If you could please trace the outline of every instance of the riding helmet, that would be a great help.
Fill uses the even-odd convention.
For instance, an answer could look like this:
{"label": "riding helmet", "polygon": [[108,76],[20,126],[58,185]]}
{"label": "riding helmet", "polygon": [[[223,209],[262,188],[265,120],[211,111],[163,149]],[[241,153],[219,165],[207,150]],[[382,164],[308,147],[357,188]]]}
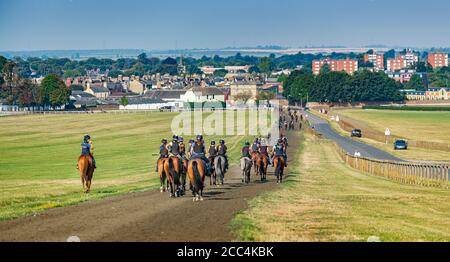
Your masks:
{"label": "riding helmet", "polygon": [[91,139],[90,134],[89,136],[88,134],[84,136],[84,141],[87,141]]}
{"label": "riding helmet", "polygon": [[203,137],[200,133],[199,136],[198,134],[196,138],[198,142],[199,141],[203,140]]}
{"label": "riding helmet", "polygon": [[184,141],[183,137],[179,136],[181,137],[178,137],[179,142],[183,142]]}
{"label": "riding helmet", "polygon": [[224,140],[220,140],[220,144],[224,145],[225,143],[225,141]]}
{"label": "riding helmet", "polygon": [[164,144],[168,142],[167,141],[166,139],[162,139],[161,142],[162,143]]}
{"label": "riding helmet", "polygon": [[215,145],[217,143],[215,141],[211,141],[211,145]]}

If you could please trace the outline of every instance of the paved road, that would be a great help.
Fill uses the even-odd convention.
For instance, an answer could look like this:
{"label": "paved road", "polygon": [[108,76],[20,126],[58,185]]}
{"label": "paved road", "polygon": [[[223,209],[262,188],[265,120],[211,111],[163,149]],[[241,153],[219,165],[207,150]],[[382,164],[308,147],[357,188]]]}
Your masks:
{"label": "paved road", "polygon": [[327,121],[320,118],[310,113],[303,113],[308,115],[309,120],[313,126],[322,136],[326,138],[334,141],[347,152],[352,155],[356,152],[360,152],[362,157],[364,157],[381,160],[404,161],[403,160],[375,147],[365,144],[341,135],[332,129]]}

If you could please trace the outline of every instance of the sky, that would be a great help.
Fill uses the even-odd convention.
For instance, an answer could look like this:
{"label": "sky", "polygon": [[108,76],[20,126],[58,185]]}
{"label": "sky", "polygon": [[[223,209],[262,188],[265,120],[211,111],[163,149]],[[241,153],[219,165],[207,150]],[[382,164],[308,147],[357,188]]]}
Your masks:
{"label": "sky", "polygon": [[376,44],[391,46],[430,47],[450,47],[450,1],[445,0],[242,0],[0,0],[0,51],[98,49],[123,49],[130,48],[152,50],[205,48],[217,48],[239,46],[278,45],[286,47],[321,46],[338,46],[357,47]]}

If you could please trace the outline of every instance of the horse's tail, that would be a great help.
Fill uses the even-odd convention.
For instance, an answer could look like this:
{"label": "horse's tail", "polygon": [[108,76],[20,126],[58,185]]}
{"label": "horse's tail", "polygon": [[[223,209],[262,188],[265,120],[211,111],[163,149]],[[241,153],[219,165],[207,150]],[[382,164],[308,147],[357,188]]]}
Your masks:
{"label": "horse's tail", "polygon": [[198,169],[198,163],[197,161],[193,161],[192,164],[192,168],[194,176],[194,185],[197,190],[203,190],[204,184],[203,186],[203,182],[200,176],[200,173]]}
{"label": "horse's tail", "polygon": [[172,177],[175,184],[179,184],[179,178],[180,180],[178,172],[176,172],[174,168],[173,160],[171,157],[168,162],[169,166],[169,170],[170,174]]}
{"label": "horse's tail", "polygon": [[259,170],[260,174],[264,174],[264,166],[265,168],[264,162],[264,158],[262,155],[260,159],[259,162],[260,160]]}
{"label": "horse's tail", "polygon": [[281,158],[279,157],[277,157],[277,163],[275,171],[276,176],[279,176],[281,172]]}
{"label": "horse's tail", "polygon": [[220,176],[218,177],[222,177],[224,176],[223,171],[224,171],[224,167],[222,163],[222,157],[220,156],[218,156],[216,162],[217,164],[215,168],[216,174]]}

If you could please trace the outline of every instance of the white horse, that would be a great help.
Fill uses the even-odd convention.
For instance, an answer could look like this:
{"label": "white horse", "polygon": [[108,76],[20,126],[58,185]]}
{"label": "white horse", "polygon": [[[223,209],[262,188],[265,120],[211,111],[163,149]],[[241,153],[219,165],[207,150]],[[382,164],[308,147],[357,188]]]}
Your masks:
{"label": "white horse", "polygon": [[214,170],[215,170],[213,178],[214,180],[214,184],[217,185],[223,185],[224,183],[224,179],[226,162],[225,158],[226,157],[218,155],[220,156],[216,156],[214,160]]}
{"label": "white horse", "polygon": [[242,182],[247,184],[250,183],[250,175],[252,166],[252,162],[250,158],[246,157],[242,158],[241,158],[240,164],[242,173]]}

